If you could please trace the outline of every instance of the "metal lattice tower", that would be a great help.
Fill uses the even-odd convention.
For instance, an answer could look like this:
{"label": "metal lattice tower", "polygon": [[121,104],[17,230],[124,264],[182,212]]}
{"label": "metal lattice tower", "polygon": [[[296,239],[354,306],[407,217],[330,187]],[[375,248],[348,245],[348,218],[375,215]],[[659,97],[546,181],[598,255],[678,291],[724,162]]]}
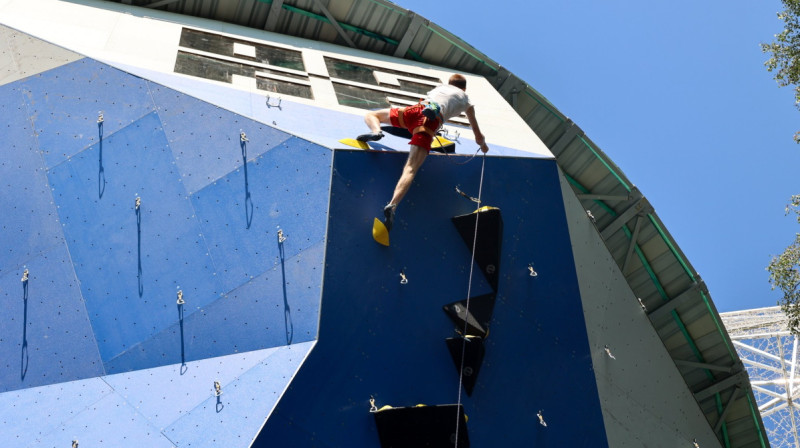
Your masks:
{"label": "metal lattice tower", "polygon": [[747,370],[755,397],[765,425],[770,443],[774,448],[800,448],[800,438],[797,433],[800,422],[800,411],[793,398],[800,396],[800,381],[797,370],[798,346],[798,339],[788,331],[788,319],[778,306],[724,313],[720,315],[735,347]]}

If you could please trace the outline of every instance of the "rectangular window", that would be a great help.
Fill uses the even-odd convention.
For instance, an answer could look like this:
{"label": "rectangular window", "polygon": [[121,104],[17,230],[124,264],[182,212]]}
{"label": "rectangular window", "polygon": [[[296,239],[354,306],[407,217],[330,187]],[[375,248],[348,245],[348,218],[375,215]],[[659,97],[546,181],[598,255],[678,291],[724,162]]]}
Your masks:
{"label": "rectangular window", "polygon": [[[339,104],[347,106],[370,110],[391,107],[403,106],[417,103],[420,98],[410,95],[400,95],[396,93],[388,93],[378,89],[371,89],[363,87],[333,82],[334,89]],[[401,99],[403,105],[396,101],[391,101],[389,97]]]}
{"label": "rectangular window", "polygon": [[301,71],[305,71],[302,55],[300,51],[281,48],[195,30],[183,28],[179,45],[183,47],[230,57],[234,57],[268,65]]}
{"label": "rectangular window", "polygon": [[[305,98],[312,99],[313,95],[310,86],[300,83],[294,83],[290,81],[279,80],[258,76],[256,72],[292,77],[283,72],[273,71],[263,68],[186,52],[179,51],[176,61],[175,72],[217,81],[231,83],[234,75],[255,79],[257,88],[261,90]],[[293,76],[301,80],[305,78],[298,76]]]}
{"label": "rectangular window", "polygon": [[[411,92],[423,94],[432,89],[434,85],[441,83],[441,80],[435,77],[427,76],[409,72],[400,71],[348,61],[328,57],[324,57],[328,72],[331,77],[378,86],[379,83],[373,72],[377,71],[419,80],[423,81],[427,81],[427,84],[409,82],[401,80],[401,86],[405,83],[407,87]],[[407,88],[403,86],[403,91]]]}

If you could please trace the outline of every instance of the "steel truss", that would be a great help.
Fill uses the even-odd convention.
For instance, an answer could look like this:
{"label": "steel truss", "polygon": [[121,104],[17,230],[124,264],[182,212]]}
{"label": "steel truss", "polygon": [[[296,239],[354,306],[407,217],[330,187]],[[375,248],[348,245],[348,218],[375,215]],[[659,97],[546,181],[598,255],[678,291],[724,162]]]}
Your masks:
{"label": "steel truss", "polygon": [[798,424],[800,424],[800,409],[795,401],[800,395],[800,376],[797,368],[798,346],[798,339],[788,331],[788,319],[778,306],[724,313],[720,315],[735,347],[750,377],[750,383],[765,425],[771,446],[775,448],[800,448],[800,437],[798,437]]}

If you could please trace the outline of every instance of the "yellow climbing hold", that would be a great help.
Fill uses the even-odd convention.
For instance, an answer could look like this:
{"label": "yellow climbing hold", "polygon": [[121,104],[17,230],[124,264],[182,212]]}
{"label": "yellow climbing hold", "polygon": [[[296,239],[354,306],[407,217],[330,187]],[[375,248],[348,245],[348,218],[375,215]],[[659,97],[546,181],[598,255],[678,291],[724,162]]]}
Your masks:
{"label": "yellow climbing hold", "polygon": [[374,240],[380,244],[389,247],[389,233],[384,223],[377,218],[374,218],[372,233]]}

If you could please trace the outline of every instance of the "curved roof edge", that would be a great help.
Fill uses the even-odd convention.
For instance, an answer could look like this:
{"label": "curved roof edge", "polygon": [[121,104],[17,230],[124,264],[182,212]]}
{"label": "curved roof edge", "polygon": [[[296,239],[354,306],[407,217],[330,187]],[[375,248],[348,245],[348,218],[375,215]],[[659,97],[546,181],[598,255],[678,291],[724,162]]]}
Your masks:
{"label": "curved roof edge", "polygon": [[530,85],[472,46],[424,17],[385,0],[179,0],[100,0],[106,2],[145,7],[236,24],[257,29],[346,46],[375,53],[403,58],[484,76],[513,107],[556,157],[557,163],[566,176],[649,317],[722,445],[726,447],[768,447],[769,443],[746,372],[703,282],[644,196],[604,152],[573,122]]}

